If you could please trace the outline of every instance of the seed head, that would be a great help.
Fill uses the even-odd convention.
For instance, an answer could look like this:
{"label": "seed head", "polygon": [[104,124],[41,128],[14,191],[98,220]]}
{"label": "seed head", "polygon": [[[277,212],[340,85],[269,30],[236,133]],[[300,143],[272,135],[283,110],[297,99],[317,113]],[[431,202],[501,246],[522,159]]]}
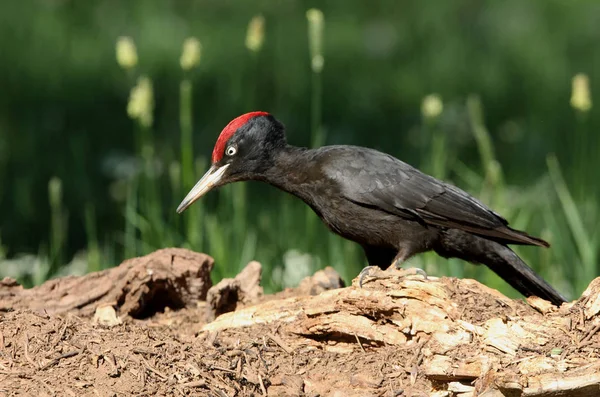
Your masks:
{"label": "seed head", "polygon": [[151,80],[145,76],[141,76],[138,80],[136,85],[131,89],[130,96],[127,108],[128,115],[133,119],[138,120],[144,127],[151,127],[153,120],[153,108],[154,106],[153,91]]}
{"label": "seed head", "polygon": [[187,71],[195,67],[200,63],[201,57],[201,53],[202,47],[200,41],[194,37],[189,37],[184,41],[182,53],[180,59],[180,65],[183,70]]}
{"label": "seed head", "polygon": [[442,113],[443,109],[443,103],[441,97],[437,94],[431,94],[424,97],[422,102],[421,109],[422,115],[427,119],[436,119]]}
{"label": "seed head", "polygon": [[261,15],[257,15],[251,19],[248,26],[245,44],[248,49],[253,52],[258,52],[262,47],[264,39],[265,18]]}
{"label": "seed head", "polygon": [[571,106],[575,109],[582,112],[586,112],[590,110],[592,106],[592,102],[591,97],[589,86],[589,79],[587,75],[582,73],[579,73],[573,77],[572,82],[572,93],[570,101]]}
{"label": "seed head", "polygon": [[116,55],[117,63],[125,70],[133,68],[137,65],[138,59],[135,43],[131,37],[119,37],[116,43]]}

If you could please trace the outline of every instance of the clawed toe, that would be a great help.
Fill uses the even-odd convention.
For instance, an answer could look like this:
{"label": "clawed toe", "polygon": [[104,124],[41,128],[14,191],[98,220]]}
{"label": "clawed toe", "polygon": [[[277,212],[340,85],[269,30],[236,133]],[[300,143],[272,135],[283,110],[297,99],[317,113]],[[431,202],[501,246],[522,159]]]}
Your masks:
{"label": "clawed toe", "polygon": [[426,281],[428,277],[428,276],[426,272],[423,269],[419,268],[409,268],[405,269],[397,269],[400,270],[404,273],[401,277],[404,277],[412,275],[421,275]]}
{"label": "clawed toe", "polygon": [[375,266],[365,266],[367,267],[363,268],[359,274],[359,288],[362,288],[363,281],[366,276],[372,275],[373,271],[375,271],[379,269]]}
{"label": "clawed toe", "polygon": [[[364,279],[368,276],[372,277],[376,279],[382,279],[391,277],[392,275],[387,273],[386,271],[386,275],[381,274],[377,275],[373,274],[374,272],[381,271],[378,267],[374,266],[368,266],[363,268],[359,274],[359,287],[362,288],[363,283]],[[417,268],[406,268],[408,269],[400,268],[395,268],[395,270],[400,273],[399,278],[404,278],[409,276],[418,275],[422,276],[426,281],[428,278],[427,273],[423,269]],[[394,269],[393,268],[388,270]]]}

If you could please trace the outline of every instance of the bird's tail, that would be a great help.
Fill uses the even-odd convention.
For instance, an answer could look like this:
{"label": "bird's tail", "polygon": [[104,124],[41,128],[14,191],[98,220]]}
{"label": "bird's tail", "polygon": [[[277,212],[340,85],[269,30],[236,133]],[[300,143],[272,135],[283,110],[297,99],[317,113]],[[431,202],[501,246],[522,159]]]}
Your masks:
{"label": "bird's tail", "polygon": [[567,301],[565,297],[562,295],[547,282],[537,274],[526,264],[508,247],[491,242],[497,246],[494,255],[487,255],[493,258],[485,263],[483,263],[513,287],[525,296],[530,296],[534,295],[549,301],[558,306]]}
{"label": "bird's tail", "polygon": [[502,244],[463,232],[456,230],[447,230],[452,235],[443,237],[438,254],[447,257],[456,257],[474,263],[485,265],[518,291],[525,296],[537,296],[559,306],[568,300],[563,296],[540,276],[536,273],[508,247]]}

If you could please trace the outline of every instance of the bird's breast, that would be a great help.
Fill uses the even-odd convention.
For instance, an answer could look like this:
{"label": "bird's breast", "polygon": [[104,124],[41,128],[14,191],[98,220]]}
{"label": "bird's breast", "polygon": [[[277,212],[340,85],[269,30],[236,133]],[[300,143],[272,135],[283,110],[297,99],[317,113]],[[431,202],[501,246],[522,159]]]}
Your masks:
{"label": "bird's breast", "polygon": [[326,201],[318,201],[311,206],[331,231],[345,238],[361,244],[365,244],[383,246],[396,246],[395,242],[399,228],[398,218],[392,215],[373,209],[363,207],[342,198],[329,196]]}

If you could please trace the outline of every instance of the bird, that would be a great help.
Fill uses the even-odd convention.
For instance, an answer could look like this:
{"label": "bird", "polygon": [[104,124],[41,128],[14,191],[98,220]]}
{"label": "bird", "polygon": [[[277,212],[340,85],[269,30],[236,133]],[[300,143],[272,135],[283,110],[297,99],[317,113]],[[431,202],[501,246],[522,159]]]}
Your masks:
{"label": "bird", "polygon": [[211,166],[184,198],[176,211],[180,214],[206,193],[229,183],[252,180],[264,182],[282,190],[304,201],[326,225],[330,231],[361,246],[368,264],[360,274],[362,288],[362,277],[374,269],[401,269],[408,259],[418,254],[433,251],[443,258],[457,258],[476,265],[485,265],[525,297],[536,296],[559,306],[567,300],[522,260],[508,245],[526,245],[549,247],[549,242],[510,227],[508,221],[460,188],[430,176],[389,154],[367,147],[348,145],[328,145],[317,148],[300,147],[288,144],[285,125],[268,112],[254,111],[239,116],[228,123],[217,138],[211,157]]}

